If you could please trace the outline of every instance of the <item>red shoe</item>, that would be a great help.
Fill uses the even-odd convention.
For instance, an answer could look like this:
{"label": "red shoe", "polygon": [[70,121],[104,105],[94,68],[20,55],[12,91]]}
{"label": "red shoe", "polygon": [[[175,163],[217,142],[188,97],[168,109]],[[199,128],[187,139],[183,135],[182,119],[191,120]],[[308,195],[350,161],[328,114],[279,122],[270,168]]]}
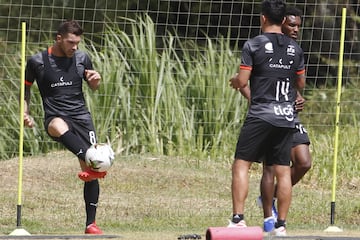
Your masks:
{"label": "red shoe", "polygon": [[78,177],[82,180],[86,182],[94,180],[100,178],[104,178],[107,173],[108,172],[97,172],[90,169],[87,170],[82,172],[80,172],[78,173]]}
{"label": "red shoe", "polygon": [[87,226],[85,230],[85,234],[97,234],[99,235],[103,234],[103,233],[99,227],[97,226],[95,222],[93,222],[93,223]]}

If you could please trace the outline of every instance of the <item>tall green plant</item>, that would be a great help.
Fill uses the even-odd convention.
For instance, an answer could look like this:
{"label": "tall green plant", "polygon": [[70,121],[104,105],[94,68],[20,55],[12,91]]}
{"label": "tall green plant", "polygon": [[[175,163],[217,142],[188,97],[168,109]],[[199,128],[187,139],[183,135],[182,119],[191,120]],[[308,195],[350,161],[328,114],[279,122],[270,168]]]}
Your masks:
{"label": "tall green plant", "polygon": [[[132,32],[129,36],[115,26],[108,27],[104,46],[101,53],[93,51],[92,57],[101,68],[104,79],[104,92],[100,90],[99,95],[110,98],[110,102],[97,96],[97,104],[92,104],[94,111],[101,116],[96,118],[97,122],[101,121],[100,126],[112,126],[111,136],[112,140],[118,133],[131,143],[122,149],[151,152],[161,154],[187,154],[197,152],[202,152],[206,153],[223,151],[224,139],[233,135],[234,129],[241,121],[246,107],[240,100],[239,94],[231,90],[228,86],[228,78],[237,70],[238,58],[234,57],[228,41],[221,39],[215,44],[208,40],[208,48],[201,48],[192,43],[192,48],[184,47],[178,37],[169,35],[158,44],[153,22],[148,16],[132,23]],[[109,115],[110,121],[100,120]],[[117,105],[116,115],[111,109]],[[162,49],[156,49],[157,45],[163,45]],[[98,105],[103,107],[95,110]],[[90,98],[88,102],[95,102]],[[100,114],[98,110],[105,111]]]}
{"label": "tall green plant", "polygon": [[[239,59],[230,48],[229,40],[222,38],[215,42],[208,39],[206,47],[199,47],[193,42],[184,43],[176,36],[169,35],[160,39],[156,37],[155,25],[149,17],[145,16],[136,20],[130,20],[132,30],[130,35],[121,30],[115,25],[108,26],[103,40],[104,46],[86,45],[84,50],[89,53],[97,70],[103,75],[102,83],[99,90],[93,93],[87,88],[85,96],[97,128],[99,141],[104,142],[109,139],[117,152],[123,152],[127,154],[134,152],[147,152],[159,154],[186,155],[186,154],[215,155],[232,154],[233,148],[228,144],[236,139],[240,125],[246,109],[246,105],[239,94],[228,87],[228,78],[236,71]],[[25,130],[25,142],[24,149],[27,154],[33,154],[50,151],[60,146],[49,139],[43,128],[43,115],[39,93],[34,86],[33,91],[31,110],[37,124],[37,128]],[[18,71],[7,69],[14,80],[11,86],[12,90],[11,113],[3,113],[7,127],[2,131],[7,143],[1,146],[3,156],[7,157],[16,153],[18,133],[15,129],[7,126],[17,126],[18,114],[14,109],[18,109],[17,99],[19,86],[16,82]],[[2,97],[3,106],[7,106],[5,101],[9,98]],[[32,53],[40,49],[30,49]],[[164,47],[157,50],[158,44]],[[5,66],[17,65],[9,63]]]}

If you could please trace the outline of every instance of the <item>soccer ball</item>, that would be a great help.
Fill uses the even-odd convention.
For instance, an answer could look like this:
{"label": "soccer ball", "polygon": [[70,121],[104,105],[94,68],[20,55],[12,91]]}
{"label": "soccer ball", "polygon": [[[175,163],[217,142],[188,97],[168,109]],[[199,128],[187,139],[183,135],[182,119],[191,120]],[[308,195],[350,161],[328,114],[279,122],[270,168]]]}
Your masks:
{"label": "soccer ball", "polygon": [[114,153],[110,145],[106,144],[94,144],[86,151],[85,160],[86,164],[94,171],[100,172],[104,172],[108,170],[112,165],[114,160]]}

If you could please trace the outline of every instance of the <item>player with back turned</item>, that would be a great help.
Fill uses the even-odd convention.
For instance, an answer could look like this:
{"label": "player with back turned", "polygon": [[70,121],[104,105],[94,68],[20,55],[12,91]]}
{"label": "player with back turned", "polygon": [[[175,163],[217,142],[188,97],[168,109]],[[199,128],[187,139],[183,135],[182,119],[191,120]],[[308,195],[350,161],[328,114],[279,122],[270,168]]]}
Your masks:
{"label": "player with back turned", "polygon": [[84,80],[92,90],[98,89],[100,83],[101,77],[99,73],[93,69],[92,62],[86,53],[78,50],[78,46],[80,42],[83,31],[78,22],[72,20],[61,23],[57,31],[54,44],[47,49],[34,55],[28,60],[25,75],[25,94],[24,125],[28,127],[34,127],[35,124],[33,119],[30,115],[30,91],[33,84],[36,80],[41,96],[45,113],[44,122],[45,130],[52,139],[61,143],[70,151],[76,155],[79,160],[80,166],[82,171],[78,174],[79,178],[84,181],[84,190],[83,194],[85,203],[86,217],[86,222],[85,233],[90,234],[102,234],[102,232],[95,222],[96,212],[99,196],[99,183],[98,178],[103,178],[107,172],[94,172],[85,164],[85,155],[88,148],[97,142],[95,130],[91,116],[86,106],[82,86]]}
{"label": "player with back turned", "polygon": [[[296,95],[295,114],[295,131],[293,135],[293,142],[291,152],[291,181],[293,186],[298,183],[301,179],[311,167],[311,156],[309,147],[310,143],[309,137],[306,130],[301,123],[297,113],[303,110],[303,107],[305,100],[298,91]],[[297,41],[301,23],[301,16],[302,14],[300,10],[294,7],[287,7],[286,12],[286,19],[282,26],[282,32]],[[274,199],[272,195],[273,179],[273,170],[271,166],[266,166],[265,164],[261,182],[261,193],[268,203],[272,200],[272,217],[276,219],[277,217],[277,211],[275,206],[275,202],[277,190],[277,186],[275,184]],[[264,231],[270,231],[271,229],[273,219],[268,218],[266,217],[264,221]],[[258,201],[259,205],[262,206],[262,198],[259,196]]]}
{"label": "player with back turned", "polygon": [[280,0],[263,0],[262,5],[262,10],[260,18],[261,27],[263,34],[249,40],[244,45],[242,51],[241,62],[238,74],[230,79],[230,85],[237,90],[246,89],[250,85],[249,91],[240,91],[250,102],[249,109],[244,123],[241,129],[236,148],[232,170],[232,184],[233,216],[228,227],[246,227],[244,214],[245,202],[248,193],[249,181],[248,173],[252,163],[262,159],[266,159],[265,164],[273,166],[275,176],[278,186],[278,217],[273,234],[280,236],[286,235],[286,219],[291,201],[290,153],[292,135],[295,127],[293,106],[295,101],[294,88],[301,90],[305,84],[305,72],[303,52],[294,40],[282,34],[281,28],[285,15],[286,3]]}

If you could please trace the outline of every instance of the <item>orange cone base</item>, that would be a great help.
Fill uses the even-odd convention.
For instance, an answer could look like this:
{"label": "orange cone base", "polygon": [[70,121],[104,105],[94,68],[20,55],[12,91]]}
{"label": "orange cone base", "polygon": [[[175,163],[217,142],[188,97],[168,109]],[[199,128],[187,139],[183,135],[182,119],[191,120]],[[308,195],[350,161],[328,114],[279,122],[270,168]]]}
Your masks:
{"label": "orange cone base", "polygon": [[263,232],[261,227],[253,226],[255,227],[248,227],[240,228],[232,227],[234,228],[224,227],[209,227],[206,232],[206,240],[262,240],[263,238]]}

